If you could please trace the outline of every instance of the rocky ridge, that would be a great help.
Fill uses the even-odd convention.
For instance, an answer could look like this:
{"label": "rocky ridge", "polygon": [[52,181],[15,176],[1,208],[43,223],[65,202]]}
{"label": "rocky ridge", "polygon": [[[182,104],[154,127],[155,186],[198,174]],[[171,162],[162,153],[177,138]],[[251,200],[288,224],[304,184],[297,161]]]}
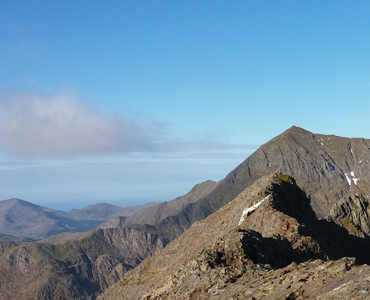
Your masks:
{"label": "rocky ridge", "polygon": [[359,237],[364,238],[367,236],[370,236],[370,204],[367,198],[360,194],[352,194],[340,200],[331,210],[328,217],[326,219],[334,222],[339,225],[343,227],[347,230],[349,234]]}
{"label": "rocky ridge", "polygon": [[[123,280],[102,294],[98,299],[144,299],[148,300],[161,299],[300,299],[306,297],[322,297],[319,299],[333,299],[337,296],[341,299],[346,299],[337,291],[347,289],[350,295],[364,295],[366,285],[369,281],[370,269],[367,265],[358,266],[354,263],[370,263],[368,239],[352,235],[347,230],[336,223],[333,215],[331,220],[326,219],[318,220],[310,205],[310,200],[289,175],[275,174],[261,178],[243,192],[234,200],[204,220],[196,223],[187,231],[163,250],[146,260],[135,269],[125,274]],[[362,218],[353,218],[349,220],[357,228],[359,224],[354,221]],[[345,285],[353,281],[352,288]],[[357,258],[341,258],[349,256]],[[362,213],[353,213],[358,216]]]}

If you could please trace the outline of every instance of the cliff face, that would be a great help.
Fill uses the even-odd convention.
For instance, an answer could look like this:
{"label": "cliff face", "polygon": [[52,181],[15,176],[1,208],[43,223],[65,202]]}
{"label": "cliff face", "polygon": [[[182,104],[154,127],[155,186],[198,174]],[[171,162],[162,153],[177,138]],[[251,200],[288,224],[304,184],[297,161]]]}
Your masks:
{"label": "cliff face", "polygon": [[[161,251],[145,261],[135,269],[127,273],[121,282],[108,289],[99,299],[237,299],[295,299],[299,296],[312,296],[315,292],[324,297],[327,293],[336,295],[342,284],[362,277],[357,273],[370,274],[370,268],[366,266],[358,267],[354,265],[355,259],[340,258],[353,255],[359,263],[370,263],[368,251],[370,245],[367,239],[352,235],[332,220],[317,220],[309,199],[290,176],[278,174],[262,177],[228,204],[204,220],[196,223],[187,231]],[[364,286],[366,279],[358,285]],[[342,259],[337,261],[328,261],[331,259]],[[309,283],[308,288],[302,287]]]}
{"label": "cliff face", "polygon": [[329,221],[333,221],[337,224],[343,227],[347,230],[349,234],[359,237],[364,238],[370,235],[370,204],[367,198],[360,194],[352,194],[340,200],[340,201],[333,206],[327,218]]}
{"label": "cliff face", "polygon": [[56,244],[40,243],[26,243],[12,248],[0,257],[0,298],[5,300],[26,299],[93,299],[105,289],[119,280],[127,270],[134,268],[141,260],[167,245],[168,240],[129,228],[115,228],[104,230],[96,230],[88,233],[76,240]]}

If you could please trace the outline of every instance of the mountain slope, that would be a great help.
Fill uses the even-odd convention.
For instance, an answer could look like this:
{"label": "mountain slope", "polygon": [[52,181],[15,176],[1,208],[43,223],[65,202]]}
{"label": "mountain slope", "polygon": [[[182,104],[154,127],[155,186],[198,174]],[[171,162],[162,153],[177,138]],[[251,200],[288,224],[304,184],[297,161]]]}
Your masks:
{"label": "mountain slope", "polygon": [[127,270],[134,268],[146,257],[151,255],[156,251],[163,248],[168,243],[166,239],[130,228],[114,228],[103,230],[95,230],[85,233],[76,240],[54,244],[44,243],[27,243],[16,246],[6,245],[0,258],[0,299],[9,300],[41,299],[45,300],[80,299],[93,299],[105,289],[119,280]]}
{"label": "mountain slope", "polygon": [[157,205],[158,203],[151,202],[143,205],[127,206],[118,206],[105,203],[101,203],[90,205],[84,208],[80,209],[74,209],[70,211],[64,212],[62,214],[64,217],[79,221],[84,221],[89,220],[96,221],[100,221],[104,222],[114,217],[119,216],[129,216],[138,212],[143,209],[153,206]]}
{"label": "mountain slope", "polygon": [[327,215],[334,203],[350,192],[359,192],[366,195],[370,195],[370,140],[359,138],[346,138],[329,135],[314,134],[298,127],[292,127],[262,146],[244,162],[239,166],[250,182],[262,176],[277,171],[290,175],[296,179],[298,184],[311,196],[313,209],[320,216]]}
{"label": "mountain slope", "polygon": [[[310,201],[292,178],[286,175],[274,174],[260,179],[242,193],[234,200],[204,220],[196,223],[186,232],[168,245],[165,249],[148,258],[135,269],[125,274],[122,281],[110,288],[99,297],[100,300],[132,299],[143,299],[149,300],[160,299],[259,299],[267,297],[266,299],[294,299],[303,294],[309,295],[322,288],[326,280],[332,284],[325,292],[335,292],[345,282],[353,278],[361,268],[353,266],[353,260],[346,259],[336,262],[325,262],[326,259],[336,259],[349,254],[366,263],[370,262],[368,251],[370,244],[368,240],[349,234],[343,227],[327,220],[317,220],[314,212],[310,206]],[[293,273],[300,268],[300,273],[290,277],[282,289],[277,281],[282,278],[282,274]],[[310,278],[310,290],[296,291]],[[370,267],[364,265],[362,271],[370,276]],[[353,267],[353,272],[345,275],[340,271]],[[271,279],[266,285],[266,277]],[[295,268],[301,262],[306,263]]]}
{"label": "mountain slope", "polygon": [[[217,187],[219,183],[209,180],[196,185],[186,194],[175,199],[171,201],[161,203],[150,207],[144,208],[138,212],[124,218],[117,218],[117,220],[110,220],[108,224],[103,224],[99,227],[104,228],[108,226],[129,226],[135,224],[154,224],[163,220],[169,217],[177,214],[183,210],[186,205],[196,202],[200,199],[207,195]],[[110,225],[112,224],[120,224],[118,225]]]}
{"label": "mountain slope", "polygon": [[[8,199],[0,202],[0,232],[7,235],[22,236],[36,240],[59,232],[73,230],[77,224],[73,221],[69,223],[68,220],[65,220],[57,215],[53,210],[43,207],[18,199]],[[88,224],[81,224],[78,229],[86,230]]]}

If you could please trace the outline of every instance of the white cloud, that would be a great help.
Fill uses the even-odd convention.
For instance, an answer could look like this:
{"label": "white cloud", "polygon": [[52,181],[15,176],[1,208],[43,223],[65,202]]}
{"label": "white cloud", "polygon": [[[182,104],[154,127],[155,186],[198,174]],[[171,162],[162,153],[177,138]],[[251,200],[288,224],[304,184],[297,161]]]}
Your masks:
{"label": "white cloud", "polygon": [[37,93],[22,93],[19,92],[0,96],[0,146],[17,155],[48,155],[52,156],[78,154],[88,154],[138,150],[155,146],[156,135],[164,135],[162,124],[153,122],[152,126],[140,126],[131,120],[127,120],[123,116],[116,118],[100,112],[91,107],[77,102],[72,93],[61,93],[51,97],[46,97]]}
{"label": "white cloud", "polygon": [[61,156],[131,152],[155,153],[163,155],[174,154],[198,155],[205,152],[209,154],[213,151],[224,153],[228,151],[233,153],[258,148],[255,146],[230,144],[219,140],[216,134],[208,134],[201,136],[197,136],[187,140],[170,137],[166,124],[152,120],[132,120],[122,115],[114,116],[101,112],[90,106],[79,103],[75,98],[73,93],[60,93],[49,98],[38,93],[14,92],[5,94],[0,94],[0,151],[5,150],[9,153],[18,156],[48,156],[52,157]]}

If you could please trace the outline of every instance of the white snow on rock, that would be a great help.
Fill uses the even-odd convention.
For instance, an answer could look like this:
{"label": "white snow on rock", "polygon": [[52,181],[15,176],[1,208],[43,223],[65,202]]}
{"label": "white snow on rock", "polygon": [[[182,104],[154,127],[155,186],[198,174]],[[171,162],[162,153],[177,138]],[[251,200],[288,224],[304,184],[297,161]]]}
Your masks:
{"label": "white snow on rock", "polygon": [[344,173],[348,183],[351,188],[351,180],[348,176],[347,173]]}
{"label": "white snow on rock", "polygon": [[351,179],[346,172],[345,174],[344,172],[347,181],[351,189],[351,185],[353,179],[354,184],[357,185],[357,183],[359,179],[360,178],[356,178],[354,172],[355,171],[350,171],[350,176],[352,177],[352,181]]}
{"label": "white snow on rock", "polygon": [[357,184],[357,180],[358,182],[359,178],[356,178],[354,173],[352,170],[350,173],[353,178],[352,178],[355,184],[356,186]]}
{"label": "white snow on rock", "polygon": [[272,195],[270,194],[258,202],[256,203],[254,203],[254,205],[243,210],[242,216],[239,222],[239,224],[240,226],[245,219],[245,217],[246,217],[259,207],[264,201],[270,198],[272,198]]}

